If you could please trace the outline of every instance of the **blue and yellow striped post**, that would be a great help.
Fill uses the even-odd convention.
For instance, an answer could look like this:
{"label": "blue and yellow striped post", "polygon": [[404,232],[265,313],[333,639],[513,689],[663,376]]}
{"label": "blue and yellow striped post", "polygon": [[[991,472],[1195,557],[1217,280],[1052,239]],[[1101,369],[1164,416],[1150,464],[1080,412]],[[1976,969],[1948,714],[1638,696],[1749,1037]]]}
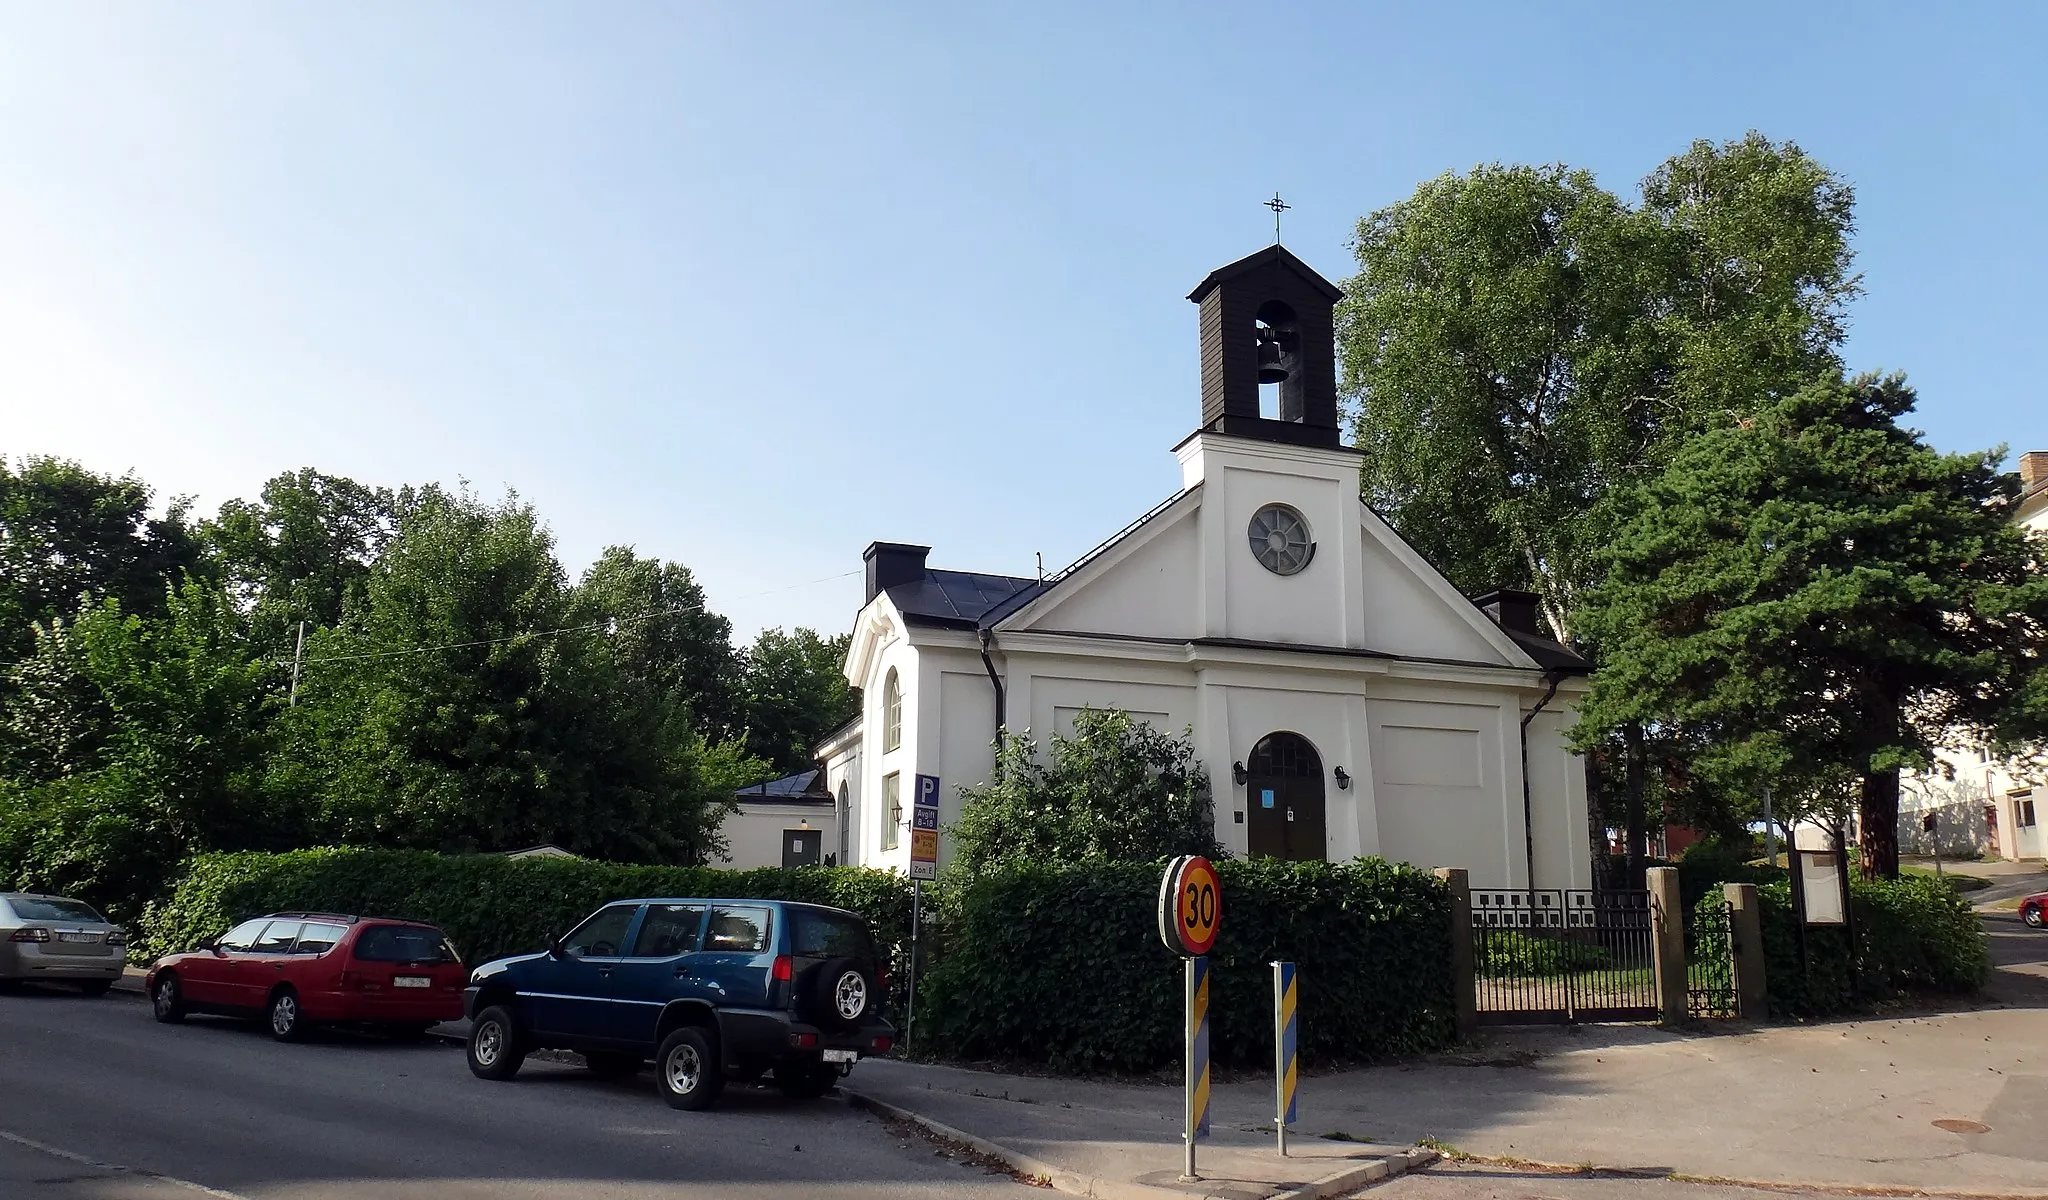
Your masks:
{"label": "blue and yellow striped post", "polygon": [[1187,1047],[1186,1110],[1184,1179],[1197,1179],[1195,1164],[1195,1142],[1208,1136],[1210,1131],[1208,1112],[1210,1095],[1209,1038],[1209,986],[1207,957],[1198,956],[1186,959]]}
{"label": "blue and yellow striped post", "polygon": [[1279,1154],[1286,1157],[1288,1127],[1297,1121],[1298,1056],[1297,1051],[1297,967],[1292,962],[1273,961],[1276,1065],[1276,1124]]}

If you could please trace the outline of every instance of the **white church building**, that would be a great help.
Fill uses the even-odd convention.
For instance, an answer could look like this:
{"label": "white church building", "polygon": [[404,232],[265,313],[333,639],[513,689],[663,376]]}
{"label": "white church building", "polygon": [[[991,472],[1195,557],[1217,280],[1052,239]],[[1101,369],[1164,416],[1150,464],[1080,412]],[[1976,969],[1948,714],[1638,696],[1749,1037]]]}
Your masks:
{"label": "white church building", "polygon": [[[835,807],[836,861],[908,870],[913,787],[918,776],[937,777],[942,825],[958,820],[961,788],[990,778],[998,730],[1068,733],[1082,708],[1119,707],[1169,733],[1187,732],[1211,779],[1218,839],[1232,854],[1338,860],[1373,854],[1418,865],[1466,867],[1475,887],[1590,888],[1591,844],[1583,763],[1564,743],[1588,665],[1537,630],[1534,597],[1516,591],[1464,597],[1360,499],[1359,453],[1340,444],[1332,312],[1341,292],[1277,244],[1212,273],[1188,298],[1200,307],[1201,425],[1175,447],[1182,487],[1068,568],[1041,581],[932,567],[927,547],[877,541],[866,548],[866,593],[844,669],[863,697],[863,713],[816,748]],[[1278,386],[1278,419],[1260,416],[1261,383]]]}

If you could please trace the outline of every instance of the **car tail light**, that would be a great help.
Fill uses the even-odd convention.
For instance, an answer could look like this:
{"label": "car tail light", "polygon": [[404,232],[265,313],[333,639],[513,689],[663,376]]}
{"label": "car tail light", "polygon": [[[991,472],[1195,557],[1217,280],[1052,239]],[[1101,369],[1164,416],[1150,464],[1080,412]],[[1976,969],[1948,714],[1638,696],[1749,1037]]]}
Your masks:
{"label": "car tail light", "polygon": [[819,1035],[814,1032],[794,1032],[789,1035],[789,1043],[794,1047],[800,1049],[815,1048],[819,1042]]}
{"label": "car tail light", "polygon": [[790,982],[793,977],[793,965],[791,957],[787,955],[778,955],[773,962],[771,976],[772,980],[779,982]]}
{"label": "car tail light", "polygon": [[893,1045],[893,1039],[887,1035],[874,1038],[872,1044],[873,1051],[881,1052],[885,1052],[891,1049]]}
{"label": "car tail light", "polygon": [[125,930],[117,929],[107,933],[104,939],[105,944],[111,946],[123,946],[127,944],[128,936]]}
{"label": "car tail light", "polygon": [[46,943],[52,940],[51,932],[46,928],[36,927],[25,927],[14,932],[10,937],[10,942],[17,943]]}

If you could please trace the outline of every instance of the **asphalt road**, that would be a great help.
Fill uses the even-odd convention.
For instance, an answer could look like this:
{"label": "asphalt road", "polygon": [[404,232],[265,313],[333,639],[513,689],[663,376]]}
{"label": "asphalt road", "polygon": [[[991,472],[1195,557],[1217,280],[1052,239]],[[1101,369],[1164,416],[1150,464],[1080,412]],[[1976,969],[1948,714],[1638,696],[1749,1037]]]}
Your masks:
{"label": "asphalt road", "polygon": [[952,1157],[834,1099],[793,1102],[771,1089],[731,1088],[711,1113],[674,1112],[657,1098],[649,1075],[629,1082],[601,1083],[577,1067],[532,1061],[512,1084],[473,1079],[458,1047],[436,1043],[409,1045],[338,1034],[300,1045],[278,1044],[248,1024],[198,1017],[181,1027],[156,1024],[140,998],[119,993],[91,1000],[53,990],[0,996],[0,1195],[10,1200],[122,1200],[211,1194],[253,1200],[335,1200],[508,1197],[517,1200],[677,1200],[716,1197],[1003,1197],[1045,1194]]}

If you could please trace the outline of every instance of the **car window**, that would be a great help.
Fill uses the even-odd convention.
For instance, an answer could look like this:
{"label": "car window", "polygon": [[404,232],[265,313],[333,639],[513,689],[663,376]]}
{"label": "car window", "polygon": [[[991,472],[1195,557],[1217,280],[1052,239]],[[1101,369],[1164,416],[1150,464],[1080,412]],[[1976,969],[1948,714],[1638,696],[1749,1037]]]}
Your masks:
{"label": "car window", "polygon": [[705,909],[700,905],[653,904],[649,906],[636,938],[632,954],[636,957],[669,957],[695,951]]}
{"label": "car window", "polygon": [[271,922],[266,918],[245,922],[235,927],[220,938],[217,944],[224,950],[245,951],[251,949],[262,932]]}
{"label": "car window", "polygon": [[331,949],[346,934],[346,926],[309,922],[304,926],[292,951],[298,954],[321,954]]}
{"label": "car window", "polygon": [[713,952],[760,952],[768,948],[769,914],[766,909],[717,907],[712,909],[704,949]]}
{"label": "car window", "polygon": [[854,915],[824,912],[793,907],[785,910],[789,923],[790,952],[793,956],[826,958],[851,957],[870,960],[874,958],[871,939],[864,921]]}
{"label": "car window", "polygon": [[16,897],[5,901],[19,919],[30,921],[63,921],[107,923],[102,915],[84,903],[69,899]]}
{"label": "car window", "polygon": [[378,962],[433,963],[458,961],[453,951],[440,931],[431,927],[383,925],[364,929],[354,944],[353,955],[356,960]]}
{"label": "car window", "polygon": [[289,953],[304,922],[295,920],[285,921],[272,921],[257,940],[253,948],[254,953]]}
{"label": "car window", "polygon": [[639,906],[632,904],[620,904],[606,907],[588,919],[563,939],[562,946],[566,953],[579,957],[615,957],[621,954],[627,931]]}

